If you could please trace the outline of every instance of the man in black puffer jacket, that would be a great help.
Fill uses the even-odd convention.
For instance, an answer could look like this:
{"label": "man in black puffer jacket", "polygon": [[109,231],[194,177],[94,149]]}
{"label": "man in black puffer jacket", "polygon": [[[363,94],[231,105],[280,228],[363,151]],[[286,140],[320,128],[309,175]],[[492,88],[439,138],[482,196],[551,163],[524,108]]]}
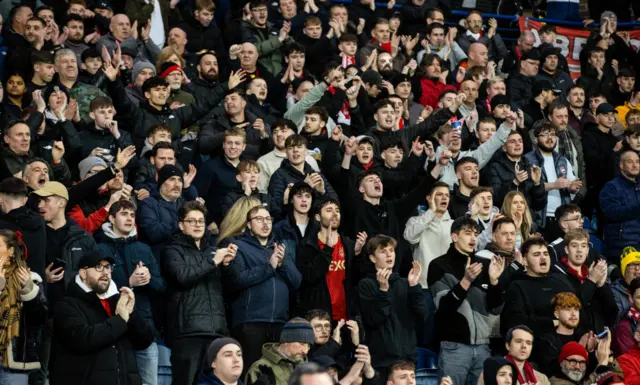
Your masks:
{"label": "man in black puffer jacket", "polygon": [[70,283],[63,300],[59,302],[55,312],[54,320],[55,345],[52,352],[52,369],[50,379],[51,385],[110,385],[114,384],[127,385],[142,385],[136,364],[134,350],[145,349],[153,342],[153,332],[134,309],[135,297],[131,289],[121,288],[121,293],[111,279],[111,271],[114,259],[110,257],[103,257],[97,252],[89,252],[81,257],[78,263],[79,272]]}
{"label": "man in black puffer jacket", "polygon": [[174,234],[162,254],[162,272],[167,282],[168,306],[167,344],[172,349],[171,362],[173,377],[173,384],[191,385],[200,369],[205,349],[217,335],[228,334],[221,282],[221,264],[228,265],[235,256],[236,246],[232,244],[225,248],[215,250],[215,246],[209,243],[205,225],[206,208],[195,200],[184,204],[178,211],[178,223],[181,231]]}
{"label": "man in black puffer jacket", "polygon": [[513,191],[518,191],[524,194],[529,207],[533,210],[540,210],[545,207],[547,195],[544,186],[540,179],[542,174],[540,168],[534,169],[523,156],[523,141],[522,134],[516,131],[512,131],[507,138],[506,143],[503,147],[503,151],[497,151],[494,155],[489,165],[482,170],[481,177],[482,185],[492,187],[493,191],[493,201],[495,206],[501,207],[504,199],[508,192]]}

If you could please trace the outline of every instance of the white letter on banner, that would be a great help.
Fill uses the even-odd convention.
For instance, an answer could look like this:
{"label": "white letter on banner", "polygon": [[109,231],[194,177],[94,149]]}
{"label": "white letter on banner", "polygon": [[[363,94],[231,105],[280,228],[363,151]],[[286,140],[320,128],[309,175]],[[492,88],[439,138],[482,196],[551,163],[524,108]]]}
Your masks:
{"label": "white letter on banner", "polygon": [[569,37],[562,35],[558,35],[554,46],[561,49],[561,54],[566,57],[568,57],[570,53],[569,50],[570,45],[570,41]]}
{"label": "white letter on banner", "polygon": [[582,47],[586,44],[587,40],[587,38],[579,37],[575,37],[574,40],[573,56],[571,57],[575,60],[579,62],[580,60],[580,53],[582,49]]}

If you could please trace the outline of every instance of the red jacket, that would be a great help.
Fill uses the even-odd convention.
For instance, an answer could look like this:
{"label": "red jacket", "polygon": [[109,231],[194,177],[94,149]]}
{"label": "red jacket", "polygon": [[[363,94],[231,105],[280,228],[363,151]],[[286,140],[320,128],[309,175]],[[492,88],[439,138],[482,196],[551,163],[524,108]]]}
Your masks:
{"label": "red jacket", "polygon": [[92,213],[88,216],[85,216],[82,210],[78,204],[71,209],[67,216],[75,221],[78,225],[89,233],[93,235],[95,231],[97,231],[108,218],[108,211],[103,207]]}
{"label": "red jacket", "polygon": [[628,385],[640,385],[640,349],[637,345],[629,349],[626,353],[622,355],[617,358],[619,364],[624,374],[625,384]]}
{"label": "red jacket", "polygon": [[443,92],[448,89],[455,91],[455,86],[445,84],[439,81],[435,82],[433,80],[426,78],[421,78],[420,81],[421,90],[420,103],[424,106],[431,106],[434,110],[438,108],[439,98],[442,93]]}

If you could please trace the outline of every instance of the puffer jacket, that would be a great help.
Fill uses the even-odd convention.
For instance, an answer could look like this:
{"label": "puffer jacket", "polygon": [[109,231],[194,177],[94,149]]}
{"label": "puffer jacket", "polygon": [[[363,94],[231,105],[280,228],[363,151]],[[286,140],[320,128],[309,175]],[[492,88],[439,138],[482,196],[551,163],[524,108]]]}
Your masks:
{"label": "puffer jacket", "polygon": [[221,280],[221,268],[213,262],[213,258],[216,250],[215,245],[210,244],[206,235],[201,241],[199,249],[192,238],[180,232],[176,232],[162,252],[161,258],[163,274],[167,281],[168,301],[168,324],[167,333],[169,345],[178,339],[188,337],[212,337],[218,334],[227,334],[227,327]]}
{"label": "puffer jacket", "polygon": [[255,44],[259,57],[259,63],[263,65],[271,74],[278,74],[282,69],[282,60],[281,47],[285,44],[278,39],[279,31],[272,22],[267,22],[266,28],[259,28],[251,21],[243,21],[241,28],[242,41]]}
{"label": "puffer jacket", "polygon": [[616,323],[626,316],[628,312],[631,305],[629,297],[628,286],[622,277],[611,284],[611,290],[615,299],[618,310]]}
{"label": "puffer jacket", "polygon": [[269,261],[274,249],[274,241],[272,236],[264,247],[248,230],[243,234],[229,241],[238,247],[236,258],[225,269],[225,286],[232,295],[232,327],[246,323],[253,322],[286,323],[289,315],[289,295],[299,289],[301,282],[301,275],[295,266],[294,257],[295,250],[286,249],[283,263],[274,270]]}
{"label": "puffer jacket", "polygon": [[490,164],[482,170],[481,179],[483,180],[482,185],[493,187],[493,201],[494,205],[501,207],[507,193],[511,191],[518,191],[524,194],[529,208],[533,211],[542,209],[546,205],[547,195],[542,182],[536,187],[530,178],[519,185],[512,183],[515,178],[515,165],[517,164],[520,170],[529,170],[531,165],[525,157],[521,157],[520,162],[515,162],[511,161],[503,150],[498,150],[495,154]]}
{"label": "puffer jacket", "polygon": [[600,205],[606,219],[606,223],[604,227],[605,255],[610,262],[618,262],[623,248],[627,246],[631,246],[637,249],[640,249],[640,183],[628,179],[622,175],[618,175],[605,185],[600,193]]}
{"label": "puffer jacket", "polygon": [[180,198],[175,202],[170,202],[163,199],[159,194],[158,190],[150,191],[151,195],[139,203],[137,223],[141,231],[141,240],[151,246],[155,256],[159,256],[162,249],[170,238],[174,231],[178,230],[178,217],[177,212],[184,202],[184,198]]}
{"label": "puffer jacket", "polygon": [[119,237],[114,233],[112,224],[108,222],[102,225],[101,229],[94,236],[102,256],[115,258],[115,264],[111,277],[118,287],[130,287],[129,280],[139,263],[148,268],[151,277],[148,285],[134,288],[136,299],[136,309],[144,320],[156,331],[156,338],[161,326],[154,323],[154,313],[153,304],[160,304],[160,295],[166,291],[165,283],[160,273],[160,269],[150,247],[144,243],[137,241],[137,231],[134,227],[128,237]]}

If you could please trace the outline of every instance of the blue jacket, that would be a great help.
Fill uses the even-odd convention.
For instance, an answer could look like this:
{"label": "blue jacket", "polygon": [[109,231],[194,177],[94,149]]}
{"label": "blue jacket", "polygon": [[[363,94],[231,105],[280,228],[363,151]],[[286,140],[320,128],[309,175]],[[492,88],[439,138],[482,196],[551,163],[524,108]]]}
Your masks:
{"label": "blue jacket", "polygon": [[149,325],[155,329],[157,338],[160,325],[155,325],[152,307],[152,303],[159,303],[159,295],[165,292],[166,287],[158,265],[150,247],[144,243],[137,241],[137,235],[135,227],[129,237],[123,238],[119,237],[113,232],[111,223],[106,222],[94,236],[102,257],[114,257],[115,263],[112,278],[118,287],[130,287],[129,279],[135,270],[139,262],[148,268],[151,278],[149,284],[134,289],[136,300],[136,309]]}
{"label": "blue jacket", "polygon": [[604,228],[605,254],[608,260],[618,262],[623,248],[627,246],[632,246],[637,249],[640,247],[640,184],[637,179],[634,183],[622,175],[618,175],[606,184],[600,192],[600,205],[606,220]]}
{"label": "blue jacket", "polygon": [[[542,171],[541,184],[544,185],[548,180],[544,166],[544,159],[538,148],[535,148],[534,150],[526,154],[525,157],[529,163],[530,167],[534,165],[540,167]],[[556,171],[557,178],[567,177],[568,161],[564,156],[553,150],[552,155]],[[534,219],[540,228],[546,228],[546,204],[545,207],[538,211],[534,211]],[[563,204],[571,203],[571,196],[568,189],[559,190]]]}
{"label": "blue jacket", "polygon": [[262,245],[249,231],[231,240],[238,248],[237,256],[225,270],[225,287],[233,295],[232,308],[232,327],[242,324],[252,322],[286,323],[289,317],[289,293],[297,290],[300,286],[302,277],[295,265],[294,258],[295,250],[287,247],[282,265],[274,270],[269,261],[273,251],[274,241],[272,237],[268,240],[266,247]]}
{"label": "blue jacket", "polygon": [[207,161],[199,169],[194,182],[199,195],[205,200],[207,208],[211,217],[216,223],[220,223],[222,219],[222,213],[221,206],[222,198],[230,191],[234,190],[237,186],[236,173],[236,168],[223,156],[218,156]]}
{"label": "blue jacket", "polygon": [[154,254],[158,258],[162,249],[167,243],[175,231],[178,230],[178,217],[177,212],[184,202],[184,198],[180,198],[175,202],[171,202],[164,200],[157,190],[151,192],[149,197],[140,202],[137,215],[137,223],[141,233],[141,240],[151,246]]}

